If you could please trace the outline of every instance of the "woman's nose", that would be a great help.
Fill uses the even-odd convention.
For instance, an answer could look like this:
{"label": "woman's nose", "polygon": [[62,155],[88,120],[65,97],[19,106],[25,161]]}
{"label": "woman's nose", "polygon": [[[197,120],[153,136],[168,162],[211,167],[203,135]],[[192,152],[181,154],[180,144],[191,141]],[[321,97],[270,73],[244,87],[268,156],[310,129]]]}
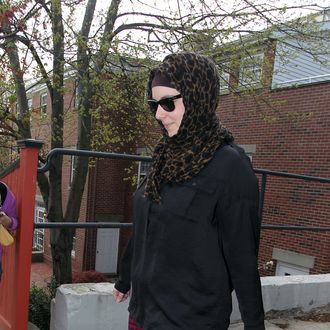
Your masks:
{"label": "woman's nose", "polygon": [[162,105],[158,105],[155,116],[157,120],[158,119],[164,118],[165,114],[166,116],[166,111],[160,106]]}

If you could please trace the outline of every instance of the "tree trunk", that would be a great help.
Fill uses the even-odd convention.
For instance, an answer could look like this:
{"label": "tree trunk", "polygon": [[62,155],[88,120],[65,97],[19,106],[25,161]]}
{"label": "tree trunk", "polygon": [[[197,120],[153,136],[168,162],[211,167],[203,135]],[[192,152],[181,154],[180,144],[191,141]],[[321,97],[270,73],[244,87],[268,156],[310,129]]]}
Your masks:
{"label": "tree trunk", "polygon": [[72,244],[73,230],[69,228],[56,229],[56,231],[52,234],[57,235],[56,240],[56,244],[52,244],[52,248],[51,248],[53,259],[52,257],[53,265],[53,273],[57,282],[62,284],[67,283],[72,283],[72,274],[71,270],[72,268],[71,261],[72,255],[71,257]]}
{"label": "tree trunk", "polygon": [[[51,148],[63,148],[63,133],[64,101],[63,97],[64,83],[64,31],[63,27],[61,1],[59,0],[51,0],[52,24],[53,46],[53,87],[50,93],[52,105],[51,122]],[[71,260],[72,240],[72,229],[62,228],[60,229],[53,229],[51,233],[51,240],[53,264],[53,271],[56,282],[60,284],[65,283],[70,283],[72,278]],[[48,206],[48,219],[53,222],[63,222],[62,195],[62,174],[63,156],[57,156],[53,161],[49,174],[49,185],[50,183]]]}

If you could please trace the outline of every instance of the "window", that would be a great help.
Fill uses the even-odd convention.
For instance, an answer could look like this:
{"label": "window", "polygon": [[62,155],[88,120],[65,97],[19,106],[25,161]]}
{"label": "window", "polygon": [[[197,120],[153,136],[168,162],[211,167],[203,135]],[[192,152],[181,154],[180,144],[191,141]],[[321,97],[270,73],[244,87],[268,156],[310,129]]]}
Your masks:
{"label": "window", "polygon": [[73,245],[72,243],[71,257],[75,258],[73,257],[75,257],[76,243],[76,236],[73,237],[73,243],[72,241]]}
{"label": "window", "polygon": [[220,93],[223,94],[227,92],[229,92],[229,83],[230,75],[229,73],[224,71],[220,71]]}
{"label": "window", "polygon": [[77,161],[77,156],[71,156],[70,174],[70,186],[72,183],[73,178],[75,171],[76,173]]}
{"label": "window", "polygon": [[28,109],[31,110],[32,110],[32,100],[30,97],[28,100]]}
{"label": "window", "polygon": [[250,87],[261,83],[262,74],[263,60],[263,54],[257,54],[259,55],[255,55],[248,57],[242,59],[239,74],[239,85],[243,87]]}
{"label": "window", "polygon": [[[36,251],[43,251],[44,249],[44,229],[39,228],[34,230],[33,243],[33,250]],[[35,208],[35,212],[34,219],[35,223],[43,223],[45,219],[45,208],[43,207],[38,206]]]}
{"label": "window", "polygon": [[140,161],[138,167],[138,185],[147,175],[151,166],[151,162]]}
{"label": "window", "polygon": [[47,93],[44,93],[40,95],[40,109],[42,113],[45,113],[47,109]]}
{"label": "window", "polygon": [[[145,161],[141,161],[139,162],[138,163],[138,171],[137,184],[138,186],[147,175],[149,171],[151,166],[151,162]],[[150,154],[150,150],[148,148],[144,147],[145,148],[137,148],[137,150],[136,152],[138,155],[145,156],[149,154]]]}

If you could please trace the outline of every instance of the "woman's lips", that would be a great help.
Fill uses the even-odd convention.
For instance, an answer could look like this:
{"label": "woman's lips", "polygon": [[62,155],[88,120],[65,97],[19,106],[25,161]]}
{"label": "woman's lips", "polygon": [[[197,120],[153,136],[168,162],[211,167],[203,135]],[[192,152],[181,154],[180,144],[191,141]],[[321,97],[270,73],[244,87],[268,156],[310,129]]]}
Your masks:
{"label": "woman's lips", "polygon": [[169,128],[172,124],[173,123],[169,123],[167,124],[163,124],[163,125],[167,131]]}

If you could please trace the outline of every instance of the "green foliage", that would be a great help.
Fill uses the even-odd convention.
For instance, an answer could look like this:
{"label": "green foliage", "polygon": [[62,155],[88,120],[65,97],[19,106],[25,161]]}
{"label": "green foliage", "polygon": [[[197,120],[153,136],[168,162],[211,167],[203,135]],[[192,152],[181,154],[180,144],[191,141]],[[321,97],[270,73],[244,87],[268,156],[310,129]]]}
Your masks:
{"label": "green foliage", "polygon": [[155,121],[148,110],[145,100],[145,90],[147,78],[147,70],[139,67],[138,71],[124,72],[118,71],[105,73],[99,80],[94,82],[97,86],[97,92],[95,98],[95,106],[92,111],[94,127],[92,133],[92,148],[98,150],[110,150],[114,152],[126,151],[136,152],[136,148],[141,146],[146,147],[151,146],[156,138],[150,135],[151,128],[155,125]]}
{"label": "green foliage", "polygon": [[179,47],[180,50],[183,51],[202,53],[210,56],[216,45],[216,39],[217,29],[207,29],[207,30],[192,32],[186,35],[181,41]]}
{"label": "green foliage", "polygon": [[[213,57],[223,71],[233,73],[230,88],[242,97],[258,97],[259,87],[268,88],[268,84],[245,86],[243,91],[238,87],[239,65],[242,58],[253,58],[255,46],[264,46],[265,39],[302,35],[297,49],[302,47],[312,54],[321,54],[330,37],[328,33],[318,34],[318,19],[297,19],[291,27],[289,21],[299,13],[299,3],[281,4],[275,1],[208,1],[200,0],[165,2],[160,6],[157,1],[109,1],[104,1],[102,9],[95,11],[94,1],[60,1],[0,0],[0,133],[10,139],[36,137],[46,134],[50,148],[66,145],[62,119],[69,128],[69,116],[63,117],[62,97],[65,91],[62,81],[63,63],[77,75],[77,104],[71,114],[79,117],[77,131],[84,133],[76,137],[79,148],[134,153],[138,147],[151,148],[158,136],[154,129],[157,124],[146,108],[144,91],[147,77],[145,68],[152,64],[140,59],[161,59],[168,53],[183,50],[193,50]],[[53,192],[60,192],[61,183],[61,158],[51,170],[49,178],[38,176],[39,186],[46,205],[51,205],[49,216],[58,218],[64,214],[58,193],[49,194],[50,186],[59,185]],[[26,79],[30,75],[37,84],[46,84],[52,99],[53,108],[47,113],[37,110],[28,112],[27,88],[20,78]],[[80,186],[70,191],[69,200],[73,195],[78,196],[66,209],[77,220],[81,201],[78,191],[82,191],[86,174],[80,173],[72,181]],[[60,260],[56,267],[62,267],[60,281],[66,282],[71,276],[71,270]],[[79,33],[76,18],[84,17]],[[69,143],[75,132],[69,132]],[[276,117],[272,116],[267,119],[273,123]],[[305,43],[311,36],[314,43]],[[273,102],[261,100],[268,103],[273,110]],[[314,35],[318,36],[316,48]],[[35,289],[34,295],[42,293]],[[10,74],[12,79],[3,79]],[[60,243],[54,239],[53,245]],[[249,71],[253,78],[254,70]],[[16,110],[16,101],[19,105]]]}
{"label": "green foliage", "polygon": [[13,148],[12,146],[14,143],[14,139],[10,137],[2,136],[0,134],[0,172],[4,171],[5,170],[16,161],[18,157],[18,153],[17,148]]}
{"label": "green foliage", "polygon": [[30,290],[29,309],[29,314],[28,319],[41,330],[49,330],[50,322],[51,300],[55,297],[57,285],[54,279],[49,282],[45,288],[38,287],[33,283]]}

